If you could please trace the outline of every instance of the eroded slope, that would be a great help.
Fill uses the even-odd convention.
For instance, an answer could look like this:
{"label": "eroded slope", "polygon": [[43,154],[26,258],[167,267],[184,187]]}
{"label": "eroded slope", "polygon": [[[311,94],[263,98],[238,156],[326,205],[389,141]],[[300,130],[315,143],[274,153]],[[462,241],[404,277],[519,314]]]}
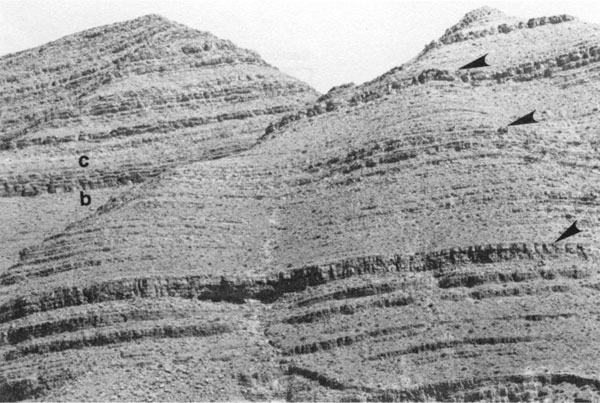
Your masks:
{"label": "eroded slope", "polygon": [[[274,115],[292,109],[312,99],[315,93],[308,86],[285,75],[267,64],[254,52],[238,48],[231,42],[219,39],[209,33],[197,31],[154,15],[81,32],[34,49],[5,56],[0,60],[2,105],[3,195],[26,195],[63,190],[78,186],[87,187],[115,186],[127,182],[138,182],[168,166],[177,165],[249,147],[256,138],[256,130]],[[93,169],[83,173],[73,161],[74,157],[91,152]]]}
{"label": "eroded slope", "polygon": [[[60,39],[37,48],[4,56],[0,60],[0,196],[12,197],[35,196],[42,199],[13,200],[3,198],[3,244],[5,252],[0,260],[0,271],[14,263],[19,249],[42,239],[68,222],[89,214],[89,208],[79,206],[79,189],[92,194],[93,208],[100,206],[112,195],[176,166],[224,156],[250,147],[263,132],[269,121],[315,100],[317,95],[310,87],[280,72],[266,63],[254,52],[240,48],[207,32],[197,31],[154,14],[133,20],[92,29]],[[89,156],[89,167],[81,168],[77,162],[81,155]],[[44,211],[41,225],[31,219]],[[59,194],[76,191],[65,197]]]}
{"label": "eroded slope", "polygon": [[[113,199],[95,213],[23,252],[20,261],[1,276],[0,327],[4,334],[1,388],[15,398],[48,396],[65,400],[97,398],[100,392],[91,379],[107,379],[106,399],[147,399],[154,390],[146,379],[179,387],[159,396],[164,399],[414,400],[507,401],[597,399],[600,395],[597,346],[598,264],[598,186],[600,179],[597,149],[599,71],[595,61],[551,68],[549,75],[522,71],[502,79],[456,69],[474,58],[471,51],[496,33],[454,42],[457,66],[446,74],[415,81],[408,72],[416,62],[426,69],[437,69],[436,47],[407,65],[358,88],[348,87],[323,100],[324,113],[304,113],[272,126],[260,145],[232,157],[189,164]],[[599,28],[567,19],[557,24],[522,27],[534,36],[560,45],[539,52],[526,47],[530,62],[558,56],[580,46],[593,47]],[[495,51],[499,66],[516,69],[524,61],[510,58],[506,50],[512,37],[513,54],[520,54],[519,30],[501,34],[504,46],[485,42],[487,51]],[[505,17],[484,8],[465,17],[466,25],[505,24]],[[109,383],[112,367],[118,375],[137,371],[136,365],[145,371],[139,382],[129,387]],[[584,232],[556,245],[552,242],[576,219]],[[507,124],[536,108],[538,124],[512,127]],[[411,81],[405,86],[387,87],[389,77]],[[207,372],[215,371],[201,391],[193,389]],[[232,355],[226,360],[213,356],[225,344]],[[215,324],[210,315],[195,315],[213,310],[227,321]],[[209,350],[194,347],[206,340]],[[577,34],[568,35],[567,23]]]}

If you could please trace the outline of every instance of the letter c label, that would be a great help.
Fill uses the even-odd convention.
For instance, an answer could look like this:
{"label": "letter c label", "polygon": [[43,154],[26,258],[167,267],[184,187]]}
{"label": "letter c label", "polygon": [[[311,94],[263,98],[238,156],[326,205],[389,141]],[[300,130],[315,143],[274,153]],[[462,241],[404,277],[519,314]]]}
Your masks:
{"label": "letter c label", "polygon": [[[84,155],[79,158],[79,165],[82,167],[86,167],[90,164],[86,161],[89,161],[89,158],[86,156]],[[84,162],[85,161],[87,162]]]}

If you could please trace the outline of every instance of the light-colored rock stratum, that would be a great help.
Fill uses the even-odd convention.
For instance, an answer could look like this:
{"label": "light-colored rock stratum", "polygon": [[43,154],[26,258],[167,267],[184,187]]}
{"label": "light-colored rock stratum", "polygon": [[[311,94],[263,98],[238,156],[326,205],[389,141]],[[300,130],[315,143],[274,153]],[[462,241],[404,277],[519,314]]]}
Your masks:
{"label": "light-colored rock stratum", "polygon": [[[93,212],[55,219],[63,226],[44,229],[44,240],[22,239],[20,252],[0,275],[0,395],[6,400],[194,400],[477,401],[595,401],[600,399],[599,307],[599,147],[600,27],[563,15],[520,21],[488,7],[471,12],[410,61],[363,85],[343,85],[320,97],[308,87],[259,62],[262,85],[233,73],[237,80],[213,77],[215,104],[193,97],[181,103],[176,100],[189,79],[187,70],[153,86],[134,77],[121,85],[102,90],[80,88],[85,112],[41,118],[52,107],[36,97],[19,101],[28,91],[40,91],[29,65],[45,55],[37,49],[1,59],[2,93],[16,97],[3,111],[3,172],[9,190],[20,169],[40,180],[78,175],[73,155],[84,149],[108,166],[89,170],[91,176],[123,172],[126,163],[169,167],[121,189],[102,187],[94,191],[107,202]],[[225,93],[246,94],[240,80],[255,90],[263,112],[272,106],[277,111],[232,121],[250,129],[235,132],[225,121],[173,128],[164,123],[234,113]],[[73,49],[66,61],[91,57],[74,45],[79,37],[97,41],[97,49],[111,49],[112,34],[96,36],[121,24],[72,36],[38,49]],[[174,115],[165,120],[161,107],[131,113],[124,93],[130,90],[144,106],[157,101]],[[164,66],[175,65],[185,52],[179,43],[162,56]],[[490,67],[464,71],[458,68],[486,53]],[[553,241],[576,220],[582,232],[557,244]],[[507,127],[509,123],[534,110],[537,124]],[[180,27],[157,17],[145,17],[125,24],[153,21],[150,25]],[[7,200],[50,200],[46,194],[28,198],[6,193]],[[202,67],[193,80],[213,80],[212,71]],[[250,68],[242,60],[218,69]],[[205,49],[199,39],[186,42],[191,49]],[[68,128],[86,133],[66,141]],[[57,94],[67,90],[67,82],[57,82]],[[37,157],[27,167],[22,162],[28,154]],[[186,155],[172,165],[168,155]],[[265,89],[278,87],[279,99]],[[160,52],[151,41],[146,52]],[[131,68],[152,68],[152,61]],[[120,94],[101,99],[103,91]]]}

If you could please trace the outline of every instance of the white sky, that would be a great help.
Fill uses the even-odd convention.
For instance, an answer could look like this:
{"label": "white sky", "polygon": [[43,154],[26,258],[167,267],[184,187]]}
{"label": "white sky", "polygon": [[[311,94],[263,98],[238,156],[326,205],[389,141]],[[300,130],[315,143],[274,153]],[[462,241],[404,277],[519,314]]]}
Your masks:
{"label": "white sky", "polygon": [[467,12],[484,5],[496,8],[512,16],[527,18],[567,13],[586,21],[600,24],[600,1],[594,1],[421,1],[375,0],[105,0],[0,0],[0,55],[33,47],[75,32],[101,25],[135,18],[153,12],[194,28],[211,32],[219,37],[231,40],[239,46],[257,51],[268,62],[283,71],[310,84],[320,92],[325,92],[333,86],[352,81],[358,84],[371,79],[412,58],[430,41],[438,38]]}

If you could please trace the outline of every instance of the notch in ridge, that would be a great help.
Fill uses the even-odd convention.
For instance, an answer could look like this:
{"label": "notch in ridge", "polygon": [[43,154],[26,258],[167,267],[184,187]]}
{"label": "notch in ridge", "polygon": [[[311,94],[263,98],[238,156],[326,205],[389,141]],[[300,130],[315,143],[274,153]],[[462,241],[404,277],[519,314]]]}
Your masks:
{"label": "notch in ridge", "polygon": [[489,67],[490,65],[486,63],[485,59],[488,54],[486,52],[486,54],[475,60],[459,68],[459,70],[463,69],[467,69],[485,67]]}

